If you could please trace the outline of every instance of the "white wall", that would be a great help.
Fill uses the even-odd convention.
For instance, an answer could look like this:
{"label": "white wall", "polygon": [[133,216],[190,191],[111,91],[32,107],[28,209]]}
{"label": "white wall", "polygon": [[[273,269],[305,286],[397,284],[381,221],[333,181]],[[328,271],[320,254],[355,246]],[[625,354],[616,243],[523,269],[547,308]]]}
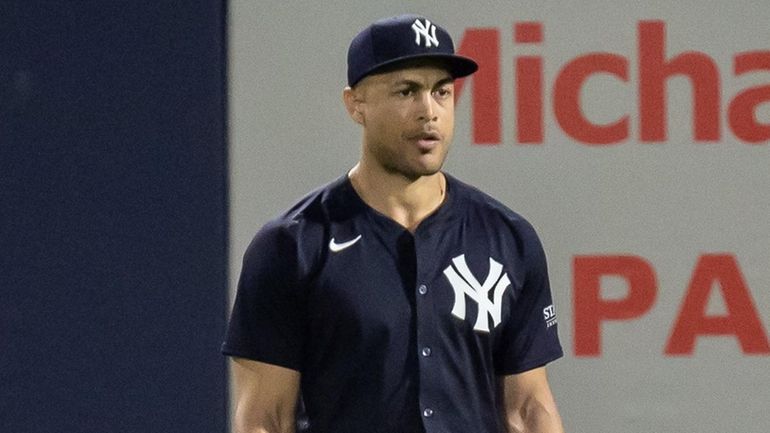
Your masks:
{"label": "white wall", "polygon": [[[360,131],[346,116],[341,102],[347,45],[360,28],[379,18],[406,12],[423,13],[449,30],[458,46],[468,28],[496,28],[501,38],[502,143],[494,146],[471,145],[471,84],[468,80],[459,101],[455,142],[445,170],[487,191],[527,217],[540,232],[548,256],[563,345],[568,356],[550,366],[551,380],[568,432],[764,433],[770,425],[770,358],[767,353],[748,355],[735,335],[697,337],[694,352],[682,357],[663,353],[699,259],[709,253],[735,258],[756,312],[740,310],[761,320],[758,341],[768,333],[770,318],[770,146],[766,140],[752,145],[736,136],[728,121],[728,104],[744,89],[770,84],[770,71],[735,76],[733,64],[736,53],[770,49],[770,3],[742,0],[729,2],[681,1],[487,2],[366,2],[343,1],[321,2],[231,1],[230,8],[231,275],[234,286],[244,248],[261,225],[311,189],[344,173],[357,161]],[[638,24],[645,19],[665,22],[667,59],[690,50],[706,54],[719,70],[721,132],[717,142],[699,142],[693,138],[691,81],[679,76],[668,80],[668,137],[657,143],[640,143]],[[656,276],[656,300],[650,309],[630,320],[603,322],[601,354],[577,357],[574,345],[574,257],[620,255],[643,257]],[[610,52],[628,59],[627,83],[607,74],[593,75],[581,90],[581,107],[587,119],[601,125],[629,115],[629,138],[607,146],[590,146],[568,135],[555,119],[553,86],[564,65],[592,52]],[[543,58],[545,91],[545,137],[541,145],[517,145],[515,132],[514,60],[525,54]],[[706,317],[729,313],[734,322],[740,314],[727,308],[738,301],[734,283],[724,281],[724,268],[716,280],[731,287],[713,283]],[[544,43],[525,47],[513,43],[513,24],[526,20],[543,24]],[[601,297],[623,299],[632,291],[622,278],[603,277]],[[761,104],[755,120],[770,124],[770,104]]]}

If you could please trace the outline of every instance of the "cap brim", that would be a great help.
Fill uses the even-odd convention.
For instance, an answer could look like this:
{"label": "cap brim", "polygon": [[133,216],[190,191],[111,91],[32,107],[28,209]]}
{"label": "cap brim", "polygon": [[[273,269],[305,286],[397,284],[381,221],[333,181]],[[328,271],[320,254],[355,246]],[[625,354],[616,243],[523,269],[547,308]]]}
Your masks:
{"label": "cap brim", "polygon": [[443,63],[450,75],[454,78],[460,78],[468,76],[472,74],[478,70],[478,64],[470,58],[454,54],[438,53],[435,54],[423,53],[395,58],[379,64],[367,71],[363,73],[353,82],[348,84],[353,87],[364,78],[368,76],[393,70],[398,69],[400,64],[406,64],[423,59],[439,61]]}

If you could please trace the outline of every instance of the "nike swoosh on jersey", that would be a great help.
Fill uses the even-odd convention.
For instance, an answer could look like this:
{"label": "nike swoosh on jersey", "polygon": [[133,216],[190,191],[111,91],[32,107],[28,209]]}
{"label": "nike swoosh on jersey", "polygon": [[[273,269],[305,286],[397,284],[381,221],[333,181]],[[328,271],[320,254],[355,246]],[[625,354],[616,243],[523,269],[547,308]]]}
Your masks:
{"label": "nike swoosh on jersey", "polygon": [[329,249],[333,252],[339,252],[355,244],[361,239],[362,235],[358,235],[357,237],[349,241],[341,243],[337,243],[333,237],[329,243]]}

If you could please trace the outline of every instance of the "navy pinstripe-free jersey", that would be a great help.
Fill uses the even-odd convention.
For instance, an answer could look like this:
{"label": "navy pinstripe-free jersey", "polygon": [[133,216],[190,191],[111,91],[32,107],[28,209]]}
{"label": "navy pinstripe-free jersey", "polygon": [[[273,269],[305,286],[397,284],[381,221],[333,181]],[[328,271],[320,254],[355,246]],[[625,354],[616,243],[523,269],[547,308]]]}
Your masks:
{"label": "navy pinstripe-free jersey", "polygon": [[246,252],[234,307],[222,352],[301,371],[301,389],[312,433],[504,433],[499,414],[498,377],[539,367],[561,356],[544,252],[535,231],[527,221],[487,195],[447,174],[446,198],[440,207],[420,224],[413,234],[362,202],[346,175],[314,192],[260,230]]}

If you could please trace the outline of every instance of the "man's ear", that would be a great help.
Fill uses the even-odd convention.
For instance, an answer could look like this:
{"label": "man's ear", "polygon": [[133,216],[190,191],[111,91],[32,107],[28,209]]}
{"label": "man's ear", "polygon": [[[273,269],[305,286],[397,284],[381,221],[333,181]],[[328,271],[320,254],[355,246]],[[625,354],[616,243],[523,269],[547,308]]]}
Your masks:
{"label": "man's ear", "polygon": [[350,116],[356,123],[363,125],[364,123],[364,118],[363,114],[361,110],[361,105],[363,102],[360,97],[360,92],[350,87],[346,87],[343,91],[343,101]]}

